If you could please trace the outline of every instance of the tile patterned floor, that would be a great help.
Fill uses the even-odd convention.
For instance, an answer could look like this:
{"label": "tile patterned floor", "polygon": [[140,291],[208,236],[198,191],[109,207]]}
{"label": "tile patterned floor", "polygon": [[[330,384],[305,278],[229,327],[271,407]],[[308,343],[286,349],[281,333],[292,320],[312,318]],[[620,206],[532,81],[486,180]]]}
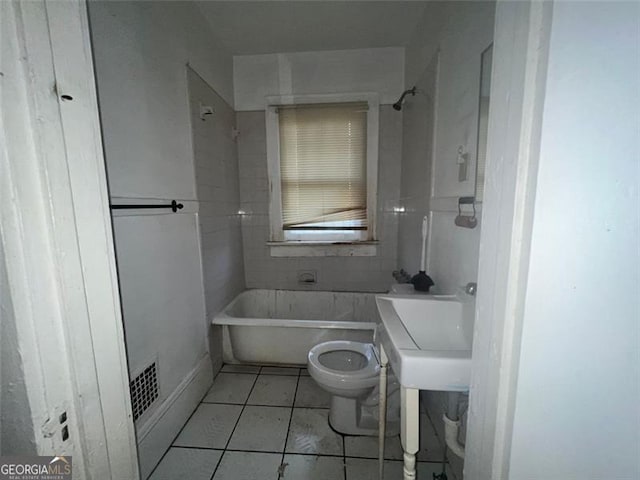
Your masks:
{"label": "tile patterned floor", "polygon": [[[152,474],[151,480],[377,480],[377,437],[342,436],[329,428],[328,417],[330,396],[317,386],[304,368],[225,365],[215,379],[212,387],[180,432]],[[423,447],[418,454],[418,480],[432,480],[432,473],[441,473],[442,446],[428,418],[425,414],[421,419],[423,425],[421,443]],[[385,480],[398,480],[402,478],[402,450],[399,437],[387,439],[385,455]],[[447,474],[450,480],[456,479],[447,467]]]}

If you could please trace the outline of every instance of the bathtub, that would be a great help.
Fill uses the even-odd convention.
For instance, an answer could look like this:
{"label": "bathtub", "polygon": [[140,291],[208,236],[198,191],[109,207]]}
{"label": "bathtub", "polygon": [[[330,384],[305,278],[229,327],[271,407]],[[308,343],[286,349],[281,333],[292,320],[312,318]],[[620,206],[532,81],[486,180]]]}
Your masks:
{"label": "bathtub", "polygon": [[363,342],[372,342],[378,314],[373,293],[273,290],[254,289],[244,291],[226,306],[224,310],[213,318],[212,325],[222,326],[223,348],[223,360],[227,363],[250,363],[280,365],[306,365],[308,351],[316,344],[332,340],[349,340]]}

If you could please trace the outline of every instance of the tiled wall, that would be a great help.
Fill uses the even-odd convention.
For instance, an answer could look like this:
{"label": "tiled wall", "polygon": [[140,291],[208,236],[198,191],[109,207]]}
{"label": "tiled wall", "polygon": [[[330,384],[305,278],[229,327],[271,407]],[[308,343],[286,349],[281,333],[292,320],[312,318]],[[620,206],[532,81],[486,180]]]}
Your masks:
{"label": "tiled wall", "polygon": [[[238,212],[240,205],[237,152],[236,144],[232,131],[235,126],[235,111],[193,70],[187,67],[196,176],[197,195],[199,202],[199,219],[207,322],[233,298],[244,289],[244,276],[240,219]],[[211,349],[210,353],[214,363],[221,358],[219,334],[214,328],[212,332]],[[200,105],[213,107],[213,114],[205,116],[204,121],[200,116]]]}
{"label": "tiled wall", "polygon": [[436,93],[437,57],[433,58],[415,85],[419,92],[416,96],[407,98],[403,108],[403,135],[400,204],[406,211],[400,215],[398,243],[398,265],[412,275],[419,269],[422,245],[421,232],[423,216],[428,215],[430,203],[434,121],[434,101]]}
{"label": "tiled wall", "polygon": [[[442,293],[453,293],[468,282],[476,281],[481,223],[473,230],[455,226],[454,221],[457,214],[457,198],[461,196],[474,195],[478,108],[479,98],[481,53],[492,43],[493,36],[494,2],[436,2],[427,8],[407,50],[405,76],[410,85],[414,82],[422,83],[431,75],[429,71],[437,65],[437,84],[434,103],[435,130],[432,147],[425,151],[425,167],[430,169],[433,175],[431,196],[428,207],[431,212],[431,223],[429,273],[436,283],[435,291]],[[457,150],[460,145],[469,153],[470,164],[466,181],[458,181]],[[404,144],[404,161],[412,159],[412,146]],[[441,19],[434,24],[435,17]]]}
{"label": "tiled wall", "polygon": [[[403,268],[413,258],[419,261],[419,245],[407,230],[418,231],[422,215],[430,214],[430,225],[428,273],[435,281],[434,293],[455,293],[458,287],[477,279],[478,255],[481,221],[475,229],[458,228],[454,223],[457,212],[457,197],[474,194],[474,182],[481,53],[491,43],[493,36],[494,2],[435,2],[428,6],[406,51],[405,77],[409,86],[417,84],[422,93],[407,102],[404,130],[401,197],[407,213],[403,214],[400,225],[399,260]],[[447,395],[443,392],[423,392],[426,406],[440,437],[444,438],[442,415],[445,410]],[[457,149],[461,144],[470,155],[471,163],[467,181],[457,182]],[[462,477],[463,460],[453,455],[449,455],[456,476]]]}
{"label": "tiled wall", "polygon": [[[238,144],[238,154],[240,166],[240,189],[241,207],[246,213],[242,221],[246,282],[247,288],[308,289],[346,291],[366,291],[379,292],[386,291],[393,280],[391,273],[396,268],[398,215],[392,211],[399,198],[402,114],[385,105],[380,108],[378,210],[378,235],[379,242],[377,256],[373,257],[275,258],[270,256],[270,250],[266,243],[269,239],[268,194],[265,118],[265,111],[237,112],[237,120],[240,133]],[[310,286],[298,283],[297,276],[300,270],[315,270],[317,277],[317,284]]]}

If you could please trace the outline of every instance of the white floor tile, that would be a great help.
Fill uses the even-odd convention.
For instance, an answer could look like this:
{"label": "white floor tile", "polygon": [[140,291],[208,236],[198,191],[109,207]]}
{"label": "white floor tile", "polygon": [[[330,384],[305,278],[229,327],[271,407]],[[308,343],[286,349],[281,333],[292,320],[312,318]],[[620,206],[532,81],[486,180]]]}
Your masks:
{"label": "white floor tile", "polygon": [[343,445],[342,436],[336,433],[329,427],[328,420],[328,414],[329,410],[321,409],[294,408],[286,449],[286,453],[326,454],[325,455],[343,455]]}
{"label": "white floor tile", "polygon": [[[374,459],[366,459],[346,458],[346,480],[370,480],[378,478],[378,461]],[[432,480],[434,473],[441,473],[443,465],[434,463],[417,463],[417,480]],[[398,480],[403,478],[403,462],[387,460],[384,469],[384,480]]]}
{"label": "white floor tile", "polygon": [[290,367],[262,367],[260,374],[275,375],[283,375],[298,376],[300,368]]}
{"label": "white floor tile", "polygon": [[200,404],[179,435],[174,444],[178,446],[214,448],[225,448],[226,444],[241,413],[242,407],[238,405],[208,404]]}
{"label": "white floor tile", "polygon": [[255,374],[259,373],[261,367],[254,365],[241,365],[225,364],[221,370],[222,372],[235,373],[246,373]]}
{"label": "white floor tile", "polygon": [[270,407],[246,406],[242,414],[229,444],[228,448],[236,450],[248,450],[272,452],[283,452],[291,412],[291,408],[279,407]]}
{"label": "white floor tile", "polygon": [[300,375],[303,376],[308,376],[310,375],[307,368],[302,368],[300,371]]}
{"label": "white floor tile", "polygon": [[245,403],[253,386],[257,377],[255,374],[229,373],[219,373],[215,379],[213,384],[210,390],[203,400],[206,403],[220,403],[243,404]]}
{"label": "white floor tile", "polygon": [[173,480],[187,478],[190,480],[210,480],[223,451],[201,449],[179,448],[171,447],[148,480]]}
{"label": "white floor tile", "polygon": [[251,405],[288,406],[292,406],[296,389],[298,377],[291,376],[265,375],[261,374],[258,378],[249,398],[247,403]]}
{"label": "white floor tile", "polygon": [[[345,452],[346,456],[378,459],[378,436],[344,436],[345,446]],[[404,457],[399,435],[391,437],[387,437],[385,443],[385,459],[400,460]]]}
{"label": "white floor tile", "polygon": [[331,395],[320,387],[311,377],[300,377],[299,379],[298,388],[295,401],[295,407],[314,407],[329,408],[331,403]]}
{"label": "white floor tile", "polygon": [[289,454],[285,455],[283,464],[286,464],[282,478],[286,480],[342,480],[344,476],[344,467],[342,457],[334,457],[311,455],[294,455]]}
{"label": "white floor tile", "polygon": [[227,451],[224,454],[213,480],[274,480],[278,478],[278,470],[281,464],[282,455],[278,454],[243,452],[233,452]]}

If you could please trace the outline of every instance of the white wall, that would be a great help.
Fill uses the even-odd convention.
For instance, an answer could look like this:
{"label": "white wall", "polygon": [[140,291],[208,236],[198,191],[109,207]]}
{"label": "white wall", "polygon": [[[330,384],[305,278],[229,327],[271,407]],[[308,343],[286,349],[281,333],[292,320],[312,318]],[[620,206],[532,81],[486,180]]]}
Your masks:
{"label": "white wall", "polygon": [[0,384],[0,455],[36,455],[35,433],[30,406],[25,383],[25,376],[22,363],[22,354],[19,344],[15,317],[10,293],[2,243],[0,242]]}
{"label": "white wall", "polygon": [[[238,142],[238,151],[240,166],[240,183],[241,205],[246,214],[242,220],[246,284],[250,288],[305,289],[386,292],[393,280],[392,271],[396,269],[397,253],[397,236],[398,214],[393,212],[393,207],[398,201],[400,178],[399,160],[401,153],[401,136],[402,114],[387,106],[380,106],[379,164],[378,177],[377,228],[379,243],[376,257],[309,257],[281,258],[271,257],[269,247],[268,186],[266,148],[265,111],[249,112],[238,112],[237,118],[240,135]],[[317,275],[317,283],[311,286],[298,283],[298,271],[313,270]]]}
{"label": "white wall", "polygon": [[91,1],[89,5],[102,122],[105,133],[104,137],[110,192],[113,197],[126,197],[171,198],[195,200],[195,189],[185,65],[189,62],[212,85],[229,104],[233,104],[232,58],[216,40],[205,21],[194,5],[187,2],[131,2]]}
{"label": "white wall", "polygon": [[[474,194],[474,186],[481,52],[492,43],[493,33],[494,2],[438,2],[428,5],[406,53],[406,85],[424,84],[430,65],[437,61],[437,82],[435,104],[435,129],[432,148],[409,130],[413,128],[405,124],[405,142],[403,146],[403,169],[407,165],[403,175],[408,178],[428,178],[424,169],[431,169],[431,198],[429,202],[421,199],[422,213],[417,205],[408,203],[416,219],[431,210],[430,256],[428,272],[436,283],[434,291],[449,293],[455,292],[456,288],[476,279],[480,225],[473,230],[456,227],[454,221],[457,211],[457,197]],[[461,144],[469,154],[470,161],[468,180],[458,183],[457,149]],[[402,197],[416,194],[416,186],[406,185],[409,189],[401,193]],[[422,165],[412,160],[421,155],[423,159]],[[423,108],[432,108],[433,103],[427,102]],[[411,264],[410,259],[403,259],[403,264]],[[432,128],[427,123],[423,123],[425,129]],[[407,251],[417,251],[415,245]]]}
{"label": "white wall", "polygon": [[[200,209],[199,216],[204,284],[206,303],[206,318],[210,319],[216,314],[233,298],[245,288],[242,234],[239,214],[240,204],[238,159],[236,143],[232,133],[236,123],[234,110],[193,69],[188,69],[188,78],[197,190]],[[222,364],[222,344],[220,327],[207,326],[210,330],[210,354],[215,367]],[[214,114],[201,119],[199,110],[201,105],[213,107]]]}
{"label": "white wall", "polygon": [[[187,74],[188,63],[220,94],[221,101],[233,103],[232,58],[218,42],[195,6],[187,2],[112,2],[92,1],[89,7],[110,195],[113,203],[182,201],[186,207],[176,214],[165,211],[121,211],[113,218],[130,374],[135,374],[157,358],[161,399],[138,420],[137,427],[142,477],[148,474],[212,382],[212,365],[209,359],[202,257],[200,248],[199,199],[212,200],[204,191],[197,191]],[[212,254],[207,249],[204,266],[210,266]]]}
{"label": "white wall", "polygon": [[398,237],[398,266],[412,275],[418,271],[422,248],[421,229],[423,217],[429,214],[431,191],[431,179],[436,89],[437,67],[437,56],[434,56],[415,84],[419,92],[416,96],[407,97],[402,110],[403,114],[401,172],[400,205],[406,210],[399,216]]}
{"label": "white wall", "polygon": [[318,94],[379,92],[381,104],[393,104],[399,97],[404,87],[404,49],[399,47],[288,53],[238,56],[234,57],[234,74],[235,110],[240,111],[265,110],[265,96],[272,95],[299,94]]}
{"label": "white wall", "polygon": [[[309,289],[359,291],[386,291],[393,280],[391,274],[396,267],[397,257],[397,232],[398,216],[392,209],[398,203],[400,172],[402,114],[385,105],[380,110],[378,210],[377,233],[380,241],[376,257],[311,257],[279,258],[271,257],[267,243],[269,238],[267,159],[266,155],[265,96],[277,94],[320,94],[365,92],[378,93],[382,103],[394,103],[404,88],[404,48],[376,48],[369,49],[289,53],[234,57],[234,84],[238,126],[240,133],[238,140],[241,206],[246,213],[242,221],[246,283],[249,288]],[[298,284],[297,273],[303,270],[314,270],[317,274],[317,283],[312,286]]]}
{"label": "white wall", "polygon": [[[434,292],[454,293],[457,288],[477,279],[478,255],[481,221],[475,229],[458,228],[454,223],[457,213],[457,197],[475,194],[475,166],[481,54],[493,41],[494,2],[434,2],[428,5],[407,49],[405,67],[406,89],[416,85],[420,93],[415,97],[408,97],[404,109],[401,204],[406,209],[399,220],[399,265],[411,273],[415,272],[420,260],[420,226],[423,215],[429,215],[430,226],[427,273],[435,280]],[[446,403],[446,395],[441,392],[425,392],[424,399],[438,434],[443,438],[443,424],[441,419]],[[458,182],[457,151],[460,144],[469,152],[470,162],[467,181]],[[450,454],[454,472],[459,478],[462,474],[462,461]]]}
{"label": "white wall", "polygon": [[597,2],[554,2],[530,263],[522,337],[509,477],[515,480],[535,478],[640,479],[640,330],[639,185],[640,181],[638,145],[639,120],[640,12],[639,3]]}

